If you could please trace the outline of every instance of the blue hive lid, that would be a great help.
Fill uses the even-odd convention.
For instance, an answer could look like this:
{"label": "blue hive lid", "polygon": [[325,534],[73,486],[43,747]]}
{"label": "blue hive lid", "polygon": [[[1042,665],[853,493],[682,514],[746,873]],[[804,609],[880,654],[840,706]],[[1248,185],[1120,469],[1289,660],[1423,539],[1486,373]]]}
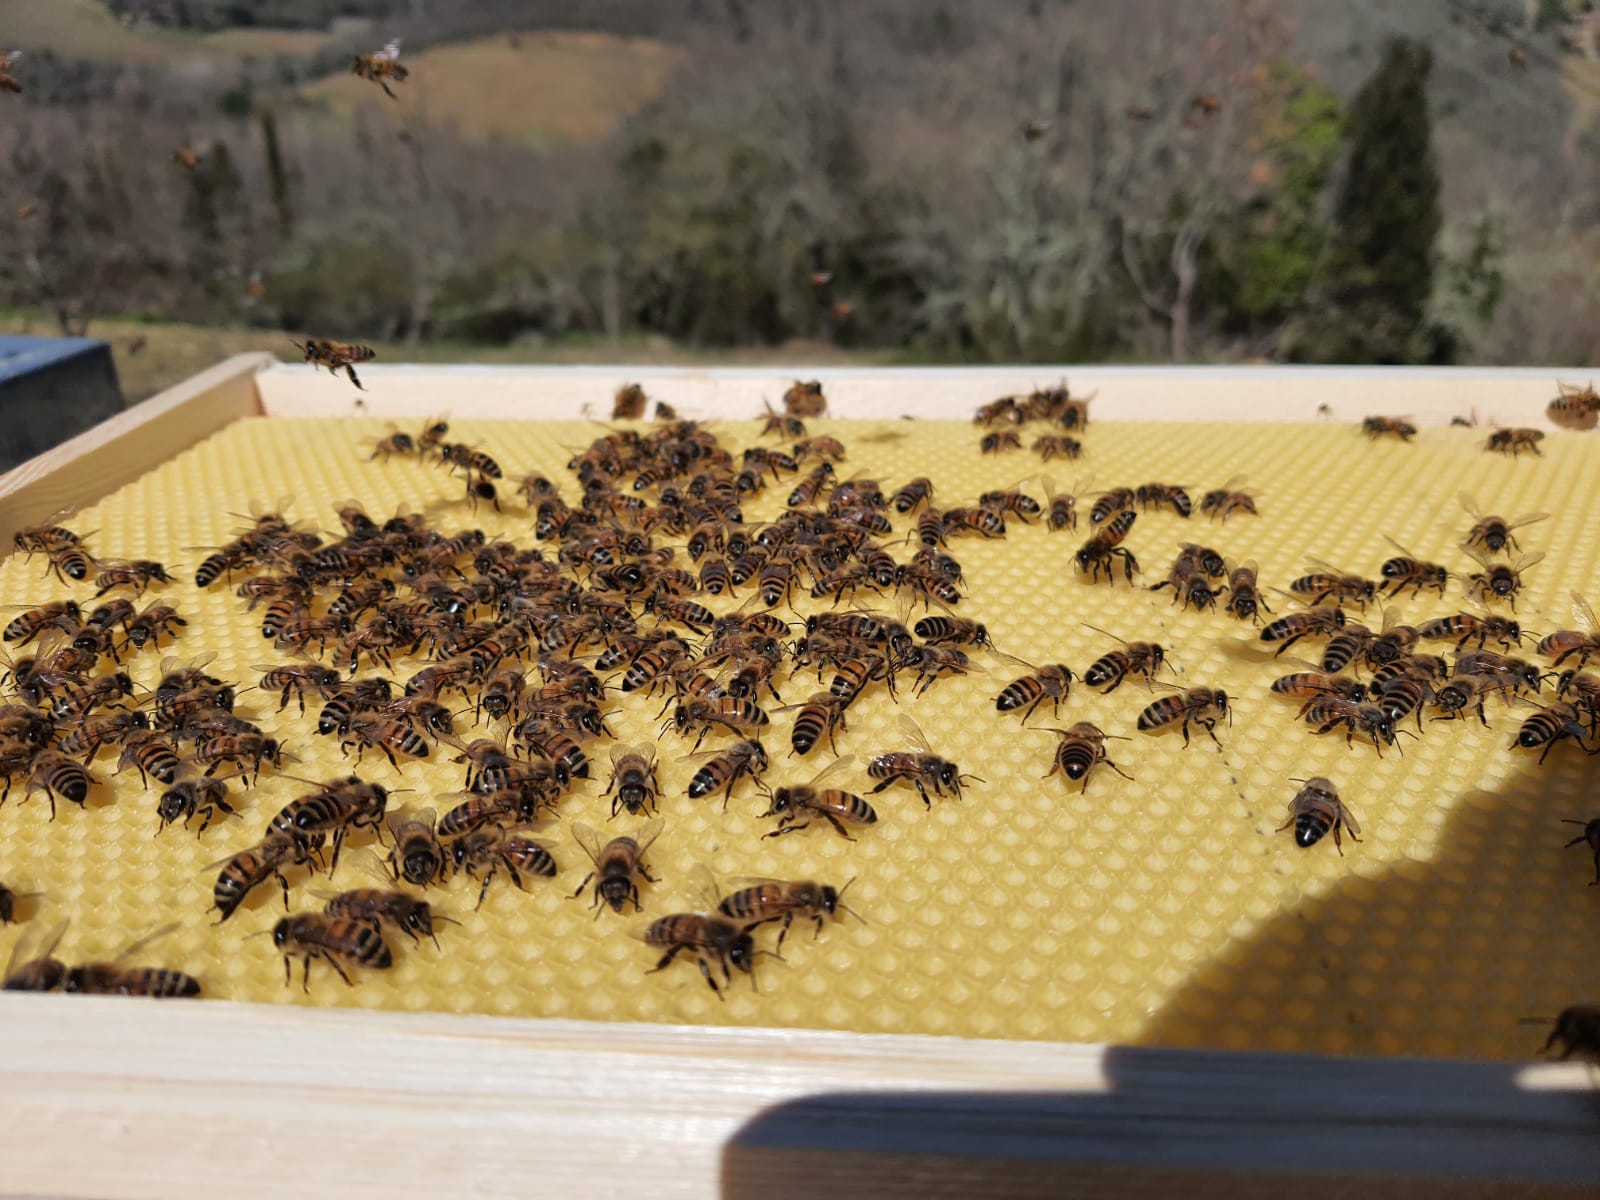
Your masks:
{"label": "blue hive lid", "polygon": [[107,349],[107,343],[97,339],[72,337],[44,337],[13,335],[0,335],[0,383],[34,372],[50,365]]}

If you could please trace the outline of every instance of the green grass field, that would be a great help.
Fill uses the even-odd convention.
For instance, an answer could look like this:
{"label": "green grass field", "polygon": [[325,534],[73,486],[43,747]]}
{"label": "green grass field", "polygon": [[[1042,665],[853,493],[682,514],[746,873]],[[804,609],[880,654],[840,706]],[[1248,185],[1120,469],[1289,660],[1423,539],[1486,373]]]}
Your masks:
{"label": "green grass field", "polygon": [[[399,344],[373,343],[381,362],[515,363],[626,363],[752,365],[775,363],[806,365],[890,363],[888,354],[847,351],[818,342],[793,342],[784,346],[728,349],[687,348],[656,338],[626,338],[613,343],[600,339],[570,339],[544,344],[493,347],[447,342],[429,342],[410,348]],[[130,403],[145,399],[234,354],[263,350],[291,362],[299,357],[285,334],[268,331],[107,319],[94,322],[88,336],[106,341],[112,346],[123,392]],[[0,312],[0,333],[54,336],[59,333],[53,321],[41,315]]]}

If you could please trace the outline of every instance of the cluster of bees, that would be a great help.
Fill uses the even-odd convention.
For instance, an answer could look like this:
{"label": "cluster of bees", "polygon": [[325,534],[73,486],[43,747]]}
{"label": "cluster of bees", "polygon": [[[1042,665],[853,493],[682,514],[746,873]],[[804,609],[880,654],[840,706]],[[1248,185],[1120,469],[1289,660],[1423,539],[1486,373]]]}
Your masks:
{"label": "cluster of bees", "polygon": [[1066,432],[1040,434],[1033,439],[1029,447],[1044,463],[1056,458],[1075,460],[1083,455],[1083,443],[1073,435],[1087,428],[1089,405],[1094,396],[1073,397],[1064,383],[1054,387],[1036,390],[1026,397],[1004,396],[979,408],[976,419],[978,424],[995,428],[980,438],[980,453],[999,454],[1020,450],[1023,446],[1020,429],[1005,427],[1036,423],[1056,426]]}
{"label": "cluster of bees", "polygon": [[[804,426],[826,404],[817,383],[796,383],[739,457],[691,420],[607,431],[568,462],[578,490],[534,473],[515,487],[532,520],[535,545],[436,530],[418,513],[376,519],[353,502],[335,507],[341,533],[330,540],[275,512],[258,514],[196,569],[196,586],[233,585],[281,660],[260,665],[259,687],[350,756],[350,774],[313,783],[269,820],[258,842],[216,864],[212,908],[225,923],[256,888],[276,883],[288,910],[292,878],[335,873],[347,838],[378,842],[350,852],[365,886],[316,893],[325,904],[280,918],[270,932],[286,968],[321,960],[344,978],[395,962],[386,934],[434,939],[443,917],[419,894],[464,873],[477,883],[480,908],[496,878],[520,888],[558,875],[559,846],[541,838],[576,787],[603,779],[612,817],[638,823],[617,833],[568,824],[589,868],[576,889],[597,912],[643,912],[651,848],[664,829],[656,743],[611,743],[602,766],[593,744],[612,735],[606,717],[631,694],[661,706],[661,738],[679,737],[697,765],[685,792],[692,801],[758,794],[771,839],[817,830],[855,841],[879,822],[871,796],[902,786],[929,806],[978,782],[901,715],[901,739],[866,756],[867,789],[849,790],[834,739],[863,695],[913,700],[986,656],[1015,668],[993,705],[1028,722],[1047,705],[1057,721],[1075,682],[1110,695],[1131,678],[1161,692],[1134,716],[1134,732],[1217,735],[1233,708],[1223,688],[1165,683],[1173,647],[1113,637],[1081,675],[1066,663],[1034,664],[999,653],[983,624],[957,614],[967,579],[952,545],[1007,536],[1013,522],[1092,534],[1072,558],[1090,583],[1143,574],[1125,540],[1139,518],[1228,521],[1259,512],[1242,478],[1208,490],[1163,483],[1061,493],[1046,479],[1044,504],[1013,487],[944,508],[926,477],[895,486],[840,472],[845,446]],[[1541,753],[1600,740],[1600,678],[1583,669],[1600,650],[1600,628],[1580,600],[1578,625],[1537,639],[1546,668],[1513,656],[1526,635],[1513,614],[1524,576],[1542,556],[1521,551],[1515,533],[1545,514],[1506,520],[1462,497],[1471,519],[1462,542],[1475,567],[1460,573],[1396,547],[1370,578],[1314,561],[1271,605],[1252,564],[1188,541],[1152,590],[1170,592],[1172,604],[1253,624],[1278,656],[1303,641],[1323,641],[1323,653],[1270,684],[1316,732],[1395,747],[1403,721],[1486,719],[1489,698],[1529,707],[1512,744]],[[70,599],[36,607],[6,626],[7,641],[49,640],[30,663],[13,665],[6,735],[30,748],[3,763],[48,795],[83,800],[39,764],[120,745],[123,766],[163,785],[159,822],[241,816],[227,785],[284,765],[279,738],[232,714],[241,683],[168,659],[150,697],[94,665],[171,637],[184,623],[172,608],[109,601],[86,618]],[[705,873],[700,908],[650,919],[636,931],[663,970],[688,957],[714,992],[780,948],[793,922],[838,919],[849,883],[770,879],[727,890]],[[53,944],[8,968],[5,986],[86,990],[84,978],[149,995],[192,995],[199,985],[180,972],[106,964],[70,969],[52,959]],[[372,460],[409,456],[466,472],[468,501],[491,500],[504,472],[484,449],[450,442],[448,422],[432,419],[416,434],[395,431],[372,446]],[[369,762],[444,757],[463,768],[463,794],[441,817],[432,806],[394,809],[392,790],[362,774]],[[1299,780],[1284,825],[1301,847],[1359,837],[1359,822],[1330,779]],[[1100,766],[1131,779],[1106,753],[1114,734],[1084,721],[1041,727],[1057,739],[1045,773],[1085,789]],[[1043,420],[1084,435],[1088,406],[1059,387],[983,406],[976,420],[992,429]],[[82,538],[51,522],[18,535],[18,549],[46,556],[65,581],[90,576]],[[833,757],[807,779],[774,779],[766,739],[774,716],[789,713],[789,752],[803,759],[827,743]],[[1404,595],[1445,597],[1459,579],[1461,610],[1407,625],[1390,606],[1375,629],[1357,618]],[[787,498],[774,521],[746,521],[742,506],[771,487]],[[643,414],[650,400],[635,384],[618,391],[616,411]],[[1600,820],[1571,842],[1593,847],[1600,875]],[[712,612],[700,596],[739,600],[732,611]],[[54,655],[94,652],[71,672]],[[764,925],[780,931],[770,951],[756,944]],[[1424,647],[1453,641],[1452,662]],[[816,670],[811,692],[783,697]]]}

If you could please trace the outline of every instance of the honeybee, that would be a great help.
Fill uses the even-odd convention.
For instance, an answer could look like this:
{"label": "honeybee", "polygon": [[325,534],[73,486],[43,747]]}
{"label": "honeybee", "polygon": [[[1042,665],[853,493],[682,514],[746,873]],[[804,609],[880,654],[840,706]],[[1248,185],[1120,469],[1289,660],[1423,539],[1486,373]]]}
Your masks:
{"label": "honeybee", "polygon": [[1419,635],[1416,628],[1402,623],[1400,614],[1392,609],[1384,611],[1384,617],[1380,632],[1368,642],[1364,649],[1365,662],[1376,669],[1409,655],[1415,648]]}
{"label": "honeybee", "polygon": [[268,692],[281,690],[279,711],[284,710],[292,694],[298,699],[300,712],[305,713],[305,695],[307,691],[315,692],[325,700],[332,700],[338,693],[341,681],[340,672],[320,664],[310,663],[305,665],[283,664],[258,664],[255,669],[263,671],[260,687]]}
{"label": "honeybee", "polygon": [[140,938],[125,948],[111,962],[89,963],[69,968],[62,983],[62,991],[80,994],[138,996],[153,998],[196,997],[202,991],[200,982],[188,974],[167,968],[131,967],[124,965],[130,958],[152,942],[169,934],[176,928],[176,924],[166,926]]}
{"label": "honeybee", "polygon": [[1563,823],[1580,826],[1584,832],[1565,843],[1563,849],[1586,844],[1593,853],[1596,874],[1596,878],[1589,886],[1600,885],[1600,817],[1586,821],[1564,818]]}
{"label": "honeybee", "polygon": [[1041,461],[1046,462],[1058,457],[1075,460],[1082,456],[1083,446],[1079,440],[1066,435],[1043,435],[1034,440],[1030,448],[1040,455]]}
{"label": "honeybee", "polygon": [[1009,683],[996,697],[996,711],[1006,713],[1027,706],[1022,718],[1024,723],[1044,701],[1049,700],[1052,705],[1052,717],[1059,717],[1059,704],[1068,697],[1074,674],[1066,664],[1054,664],[1035,666],[1020,659],[1002,655],[1007,660],[1026,670],[1027,674]]}
{"label": "honeybee", "polygon": [[350,71],[359,77],[378,84],[391,99],[398,98],[389,85],[389,81],[404,82],[409,76],[409,69],[399,62],[401,39],[397,38],[388,42],[382,49],[370,54],[352,57]]}
{"label": "honeybee", "polygon": [[1380,587],[1380,592],[1391,585],[1394,589],[1386,594],[1390,597],[1397,597],[1409,586],[1419,595],[1424,588],[1437,588],[1441,597],[1445,594],[1449,574],[1444,566],[1418,559],[1411,551],[1386,535],[1386,539],[1401,552],[1401,556],[1388,558],[1380,566],[1380,574],[1385,582]]}
{"label": "honeybee", "polygon": [[834,738],[835,731],[846,730],[845,711],[851,697],[841,696],[831,691],[827,693],[814,693],[802,704],[792,706],[797,712],[791,735],[791,747],[794,754],[804,757],[826,736],[833,751],[837,753]]}
{"label": "honeybee", "polygon": [[854,756],[845,756],[832,761],[805,784],[781,787],[769,792],[770,805],[762,817],[778,817],[778,827],[763,836],[769,838],[781,836],[808,828],[814,816],[826,820],[840,836],[852,841],[856,840],[846,829],[845,825],[866,825],[876,823],[877,815],[870,805],[859,796],[842,790],[821,788],[822,782],[854,762]]}
{"label": "honeybee", "polygon": [[1228,574],[1227,590],[1229,597],[1224,609],[1233,617],[1240,620],[1248,619],[1259,625],[1261,612],[1273,613],[1260,592],[1257,582],[1257,567],[1253,560],[1234,567]]}
{"label": "honeybee", "polygon": [[1600,1063],[1600,1005],[1573,1005],[1563,1010],[1557,1017],[1541,1052],[1546,1053],[1559,1043],[1561,1047],[1560,1059],[1565,1060],[1577,1054]]}
{"label": "honeybee", "polygon": [[172,581],[163,564],[149,560],[131,560],[99,564],[104,568],[96,575],[95,582],[98,588],[96,597],[116,588],[123,587],[132,588],[139,596],[154,582],[168,583]]}
{"label": "honeybee", "polygon": [[66,920],[46,928],[35,923],[24,931],[14,945],[0,981],[0,990],[27,992],[57,992],[64,986],[68,969],[65,964],[53,957],[67,927]]}
{"label": "honeybee", "polygon": [[870,760],[867,767],[868,777],[881,780],[868,794],[876,794],[899,782],[909,783],[915,788],[927,808],[931,808],[929,790],[941,797],[948,793],[959,799],[963,796],[962,787],[966,781],[987,782],[980,777],[960,773],[957,765],[933,751],[921,729],[909,715],[901,714],[900,725],[913,746],[911,751],[895,751],[877,755]]}
{"label": "honeybee", "polygon": [[1108,583],[1114,581],[1114,559],[1121,557],[1126,580],[1131,583],[1133,573],[1139,569],[1137,558],[1120,544],[1138,516],[1132,509],[1122,511],[1081,547],[1074,556],[1078,570],[1088,572],[1093,582],[1103,570]]}
{"label": "honeybee", "polygon": [[1552,659],[1553,665],[1558,667],[1567,659],[1575,655],[1579,658],[1576,665],[1580,670],[1591,657],[1600,657],[1600,626],[1590,605],[1580,594],[1572,592],[1574,622],[1579,628],[1570,630],[1557,630],[1539,641],[1537,652]]}
{"label": "honeybee", "polygon": [[769,723],[769,716],[751,700],[727,696],[720,696],[712,699],[694,698],[679,704],[663,727],[663,732],[674,729],[681,735],[686,735],[693,727],[698,726],[698,732],[692,752],[697,749],[713,729],[718,727],[736,734],[758,729]]}
{"label": "honeybee", "polygon": [[[1538,710],[1524,721],[1510,747],[1528,749],[1543,748],[1538,762],[1542,765],[1552,748],[1560,741],[1570,738],[1583,749],[1583,738],[1590,732],[1581,722],[1579,713],[1575,706],[1566,702],[1556,702],[1545,706],[1534,705]],[[1528,704],[1534,703],[1525,699],[1521,703]]]}
{"label": "honeybee", "polygon": [[934,488],[932,482],[925,477],[917,477],[896,491],[890,498],[890,503],[897,513],[910,514],[922,505],[930,505],[934,496]]}
{"label": "honeybee", "polygon": [[17,549],[30,557],[36,553],[46,553],[71,547],[81,547],[84,537],[67,528],[57,523],[64,520],[72,513],[73,509],[69,507],[55,512],[38,524],[22,528],[15,533],[13,540]]}
{"label": "honeybee", "polygon": [[618,388],[614,395],[612,413],[612,420],[636,420],[644,417],[649,400],[642,387],[636,383],[627,383]]}
{"label": "honeybee", "polygon": [[1383,437],[1392,437],[1404,442],[1410,442],[1417,432],[1417,428],[1404,418],[1374,416],[1363,419],[1362,431],[1371,440],[1375,441]]}
{"label": "honeybee", "polygon": [[1474,604],[1475,612],[1461,612],[1428,621],[1417,627],[1417,635],[1424,640],[1455,640],[1458,650],[1469,641],[1476,639],[1478,648],[1482,650],[1489,639],[1509,648],[1519,646],[1522,635],[1521,627],[1515,620],[1491,614],[1480,605]]}
{"label": "honeybee", "polygon": [[1485,514],[1480,511],[1475,500],[1464,491],[1458,497],[1460,504],[1474,520],[1474,524],[1469,531],[1465,541],[1466,548],[1480,548],[1494,554],[1504,553],[1508,545],[1513,549],[1520,550],[1513,531],[1519,528],[1547,519],[1550,514],[1542,512],[1523,515],[1511,521],[1493,514]]}
{"label": "honeybee", "polygon": [[142,711],[115,710],[102,716],[88,718],[71,729],[59,744],[60,751],[69,755],[83,754],[85,765],[89,764],[104,746],[123,740],[130,732],[148,728],[148,719]]}
{"label": "honeybee", "polygon": [[186,627],[188,623],[172,606],[157,603],[147,606],[144,610],[124,624],[125,638],[123,649],[130,647],[141,650],[148,645],[159,647],[161,636],[175,636],[175,627]]}
{"label": "honeybee", "polygon": [[203,818],[197,834],[203,834],[218,812],[231,816],[238,816],[237,812],[228,802],[227,780],[213,777],[178,779],[158,800],[157,813],[159,821],[158,834],[181,816],[186,827],[197,814]]}
{"label": "honeybee", "polygon": [[1109,766],[1126,780],[1134,779],[1109,759],[1103,743],[1113,735],[1107,735],[1091,722],[1084,721],[1076,723],[1068,729],[1045,727],[1040,731],[1055,734],[1058,739],[1050,771],[1042,778],[1047,779],[1059,772],[1070,781],[1083,781],[1079,792],[1086,792],[1089,780],[1096,767],[1102,764]]}
{"label": "honeybee", "polygon": [[1065,529],[1076,531],[1077,526],[1077,493],[1057,493],[1053,480],[1046,475],[1041,477],[1041,483],[1047,498],[1047,509],[1046,526],[1051,533]]}
{"label": "honeybee", "polygon": [[369,922],[336,917],[323,913],[299,913],[282,918],[273,926],[272,935],[274,946],[283,954],[287,987],[292,981],[292,961],[295,956],[303,959],[303,990],[309,993],[309,967],[312,959],[319,959],[331,965],[347,985],[354,986],[346,967],[359,966],[372,969],[387,969],[393,966],[392,953],[382,937]]}
{"label": "honeybee", "polygon": [[754,960],[761,952],[756,950],[748,928],[720,917],[702,913],[679,913],[661,917],[651,922],[639,936],[646,944],[666,951],[655,966],[645,973],[652,974],[666,969],[680,953],[690,952],[709,987],[721,998],[721,990],[712,973],[711,962],[721,965],[725,983],[732,983],[732,968],[737,968],[750,976],[755,987]]}
{"label": "honeybee", "polygon": [[254,888],[270,879],[276,879],[280,885],[286,912],[289,904],[288,881],[283,873],[284,867],[305,865],[314,868],[320,863],[320,852],[326,839],[322,832],[299,836],[270,834],[256,845],[209,865],[205,870],[221,868],[213,888],[213,908],[220,913],[218,924],[227,921]]}
{"label": "honeybee", "polygon": [[1213,519],[1220,519],[1225,523],[1230,516],[1240,513],[1251,515],[1258,515],[1254,499],[1250,493],[1240,490],[1246,481],[1245,476],[1235,476],[1226,482],[1221,488],[1204,493],[1201,503],[1201,513]]}
{"label": "honeybee", "polygon": [[786,390],[783,399],[785,413],[790,417],[801,418],[816,418],[825,417],[827,410],[827,404],[820,381],[797,381]]}
{"label": "honeybee", "polygon": [[262,763],[268,763],[281,768],[282,749],[277,739],[257,733],[243,733],[214,736],[197,741],[193,752],[195,763],[207,766],[205,775],[214,775],[224,763],[236,764],[242,773],[249,772],[252,785],[256,783]]}
{"label": "honeybee", "polygon": [[865,923],[864,919],[843,903],[843,896],[855,880],[848,881],[840,888],[811,881],[789,881],[753,877],[747,881],[748,885],[724,896],[716,907],[721,916],[744,924],[747,930],[774,921],[782,922],[775,949],[779,953],[794,919],[812,919],[815,925],[814,939],[819,936],[827,920],[845,912]]}
{"label": "honeybee", "polygon": [[131,767],[138,770],[143,785],[147,787],[151,777],[164,784],[174,784],[182,767],[182,763],[173,750],[165,734],[153,730],[131,732],[125,736],[118,766],[119,773]]}
{"label": "honeybee", "polygon": [[497,830],[481,829],[457,838],[451,845],[452,862],[457,870],[466,872],[474,880],[481,878],[481,887],[475,910],[481,909],[490,885],[498,872],[504,870],[519,890],[526,890],[523,880],[524,875],[552,878],[558,873],[555,861],[544,844],[525,837],[506,835]]}
{"label": "honeybee", "polygon": [[610,816],[615,819],[619,808],[624,808],[633,815],[656,810],[659,791],[656,758],[650,743],[638,743],[631,745],[615,744],[610,751],[614,771],[602,796],[614,796]]}
{"label": "honeybee", "polygon": [[1188,519],[1192,512],[1192,501],[1185,487],[1157,482],[1144,485],[1136,489],[1135,496],[1141,510],[1148,512],[1152,510],[1159,511],[1170,508],[1176,515]]}
{"label": "honeybee", "polygon": [[1166,663],[1166,650],[1160,644],[1148,642],[1128,642],[1098,627],[1084,626],[1118,642],[1121,648],[1107,652],[1094,662],[1083,674],[1083,682],[1089,686],[1102,689],[1104,695],[1114,691],[1131,675],[1141,675],[1149,684]]}
{"label": "honeybee", "polygon": [[538,815],[542,808],[552,805],[559,795],[553,771],[547,764],[537,764],[545,769],[546,778],[529,777],[520,779],[510,786],[495,791],[467,793],[468,798],[445,813],[436,828],[440,839],[454,840],[468,833],[491,826],[502,831],[509,827],[526,827],[539,824]]}
{"label": "honeybee", "polygon": [[331,340],[309,338],[303,343],[290,339],[292,344],[303,352],[305,362],[328,369],[331,374],[337,375],[342,369],[354,386],[361,390],[365,390],[355,371],[355,364],[367,362],[376,358],[376,351],[366,345],[336,342]]}
{"label": "honeybee", "polygon": [[1320,736],[1343,725],[1348,746],[1357,734],[1370,739],[1381,756],[1383,744],[1396,745],[1398,736],[1395,718],[1379,705],[1369,702],[1354,702],[1335,696],[1325,696],[1308,701],[1302,708],[1300,714],[1308,723],[1316,727],[1313,731]]}
{"label": "honeybee", "polygon": [[[1537,666],[1524,660],[1488,651],[1477,651],[1458,655],[1454,667],[1455,673],[1486,675],[1496,680],[1503,694],[1518,694],[1524,689],[1537,693],[1541,689],[1546,677]],[[1562,678],[1562,686],[1558,688],[1558,696],[1575,679],[1574,672],[1567,672]]]}
{"label": "honeybee", "polygon": [[317,791],[296,798],[278,812],[269,825],[266,835],[287,837],[300,842],[325,834],[332,834],[334,852],[331,867],[337,868],[339,852],[346,834],[363,829],[372,830],[381,840],[389,793],[382,785],[351,775],[320,786]]}
{"label": "honeybee", "polygon": [[806,431],[803,421],[792,415],[778,412],[772,408],[770,402],[764,402],[765,415],[761,436],[775,435],[781,438],[804,438]]}
{"label": "honeybee", "polygon": [[1337,850],[1342,858],[1341,831],[1348,832],[1352,839],[1359,842],[1359,825],[1354,816],[1340,798],[1334,784],[1323,776],[1302,780],[1291,780],[1303,785],[1288,805],[1289,819],[1278,828],[1278,832],[1293,826],[1296,844],[1302,848],[1312,847],[1331,831]]}
{"label": "honeybee", "polygon": [[1331,695],[1353,702],[1364,700],[1368,691],[1367,686],[1356,680],[1317,668],[1315,664],[1298,660],[1288,660],[1305,668],[1274,680],[1270,687],[1274,693],[1301,700]]}
{"label": "honeybee", "polygon": [[1109,490],[1101,494],[1092,508],[1090,514],[1091,525],[1099,526],[1133,507],[1136,500],[1136,493],[1134,489],[1122,487]]}
{"label": "honeybee", "polygon": [[1288,614],[1267,625],[1260,633],[1260,641],[1281,643],[1274,656],[1280,656],[1297,641],[1307,636],[1331,636],[1346,625],[1345,614],[1341,608],[1318,609]]}
{"label": "honeybee", "polygon": [[417,443],[411,434],[395,430],[389,434],[375,442],[368,461],[379,460],[386,461],[392,456],[409,456],[417,453]]}
{"label": "honeybee", "polygon": [[1543,455],[1537,444],[1546,436],[1542,430],[1530,428],[1496,429],[1486,441],[1484,448],[1488,451],[1518,456],[1523,449],[1527,449],[1536,455]]}
{"label": "honeybee", "polygon": [[421,887],[442,883],[447,873],[449,860],[436,832],[436,813],[432,807],[424,807],[406,815],[395,813],[389,815],[388,822],[393,841],[387,860],[393,878]]}
{"label": "honeybee", "polygon": [[1181,554],[1175,561],[1167,579],[1150,587],[1152,591],[1168,587],[1174,589],[1173,603],[1183,602],[1184,607],[1202,611],[1215,606],[1219,594],[1210,587],[1207,575],[1200,563],[1185,554]]}
{"label": "honeybee", "polygon": [[433,912],[430,903],[388,886],[391,878],[382,860],[369,851],[358,857],[357,865],[370,879],[386,886],[349,889],[341,892],[313,889],[314,894],[325,900],[324,913],[329,917],[363,922],[379,933],[386,926],[403,933],[417,943],[424,935],[438,945],[434,922],[448,919]]}
{"label": "honeybee", "polygon": [[914,627],[914,633],[930,645],[948,645],[989,647],[993,645],[985,625],[962,618],[941,616],[920,619]]}
{"label": "honeybee", "polygon": [[24,799],[30,798],[34,791],[43,791],[50,804],[51,820],[55,820],[57,796],[81,806],[85,805],[90,786],[97,782],[82,765],[61,751],[44,748],[32,760]]}
{"label": "honeybee", "polygon": [[87,578],[99,565],[96,559],[81,547],[73,545],[55,548],[45,551],[49,564],[48,573],[55,575],[64,582],[68,580],[81,581]]}
{"label": "honeybee", "polygon": [[1548,404],[1546,412],[1551,421],[1565,429],[1581,431],[1594,429],[1600,422],[1600,394],[1595,391],[1592,381],[1584,388],[1558,381],[1558,396]]}
{"label": "honeybee", "polygon": [[49,629],[59,629],[70,633],[80,624],[82,615],[78,605],[70,599],[63,601],[53,601],[24,611],[5,626],[2,636],[4,641],[25,645]]}
{"label": "honeybee", "polygon": [[608,840],[590,826],[577,821],[572,826],[574,837],[592,860],[594,868],[571,895],[575,898],[594,880],[593,908],[598,919],[602,902],[608,905],[615,913],[621,913],[630,901],[637,912],[642,909],[638,894],[640,879],[653,883],[659,882],[643,863],[643,858],[664,828],[664,821],[658,816],[642,826],[630,836],[619,836]]}
{"label": "honeybee", "polygon": [[1155,732],[1180,722],[1186,748],[1189,744],[1189,728],[1191,723],[1205,729],[1215,744],[1221,745],[1214,732],[1216,723],[1225,718],[1231,722],[1231,709],[1228,695],[1224,690],[1201,686],[1184,689],[1173,688],[1174,694],[1162,697],[1146,707],[1137,718],[1137,729],[1146,732]]}
{"label": "honeybee", "polygon": [[1440,713],[1434,720],[1452,720],[1460,718],[1469,709],[1475,710],[1483,726],[1488,727],[1483,701],[1487,695],[1502,690],[1500,681],[1490,674],[1470,673],[1459,673],[1433,693],[1433,703]]}
{"label": "honeybee", "polygon": [[1309,559],[1310,564],[1315,570],[1290,582],[1290,591],[1298,596],[1310,598],[1305,602],[1315,607],[1329,598],[1337,605],[1347,601],[1364,608],[1373,601],[1378,586],[1371,581],[1345,572],[1317,559]]}
{"label": "honeybee", "polygon": [[16,920],[18,902],[35,898],[44,894],[36,892],[18,893],[0,883],[0,927],[11,923]]}
{"label": "honeybee", "polygon": [[1509,564],[1492,562],[1487,555],[1473,548],[1470,553],[1484,570],[1470,574],[1467,589],[1469,595],[1485,602],[1495,599],[1505,600],[1515,611],[1515,599],[1523,584],[1522,573],[1545,558],[1543,551],[1521,554]]}

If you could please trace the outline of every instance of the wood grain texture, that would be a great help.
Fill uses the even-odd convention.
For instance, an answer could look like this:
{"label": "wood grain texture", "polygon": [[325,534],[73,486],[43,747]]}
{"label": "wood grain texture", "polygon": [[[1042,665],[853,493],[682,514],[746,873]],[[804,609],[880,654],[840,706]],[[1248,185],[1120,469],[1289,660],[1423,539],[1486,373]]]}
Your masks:
{"label": "wood grain texture", "polygon": [[351,415],[377,416],[410,422],[442,413],[479,418],[609,418],[613,393],[624,382],[638,382],[650,397],[673,404],[683,418],[754,418],[766,401],[780,408],[783,391],[797,378],[820,379],[835,417],[968,418],[979,403],[1068,379],[1074,395],[1097,393],[1090,414],[1096,420],[1300,422],[1323,419],[1318,410],[1327,404],[1335,421],[1352,424],[1369,415],[1406,416],[1422,426],[1475,416],[1482,425],[1552,427],[1543,412],[1564,376],[1559,370],[1511,368],[1228,367],[1121,367],[1065,366],[966,368],[738,368],[367,365],[362,369],[368,392],[358,393],[344,380],[300,365],[274,367],[258,379],[266,414],[287,417]]}
{"label": "wood grain texture", "polygon": [[0,996],[8,1046],[0,1062],[0,1195],[127,1197],[384,1196],[419,1194],[748,1197],[998,1195],[1229,1195],[1572,1195],[1600,1180],[1600,1105],[1587,1067],[1249,1055],[796,1031],[708,1029],[46,996]]}
{"label": "wood grain texture", "polygon": [[258,372],[277,362],[271,355],[259,353],[236,355],[165,392],[131,408],[0,476],[0,556],[10,552],[15,531],[40,521],[63,508],[91,503],[238,418],[262,413],[254,381]]}

